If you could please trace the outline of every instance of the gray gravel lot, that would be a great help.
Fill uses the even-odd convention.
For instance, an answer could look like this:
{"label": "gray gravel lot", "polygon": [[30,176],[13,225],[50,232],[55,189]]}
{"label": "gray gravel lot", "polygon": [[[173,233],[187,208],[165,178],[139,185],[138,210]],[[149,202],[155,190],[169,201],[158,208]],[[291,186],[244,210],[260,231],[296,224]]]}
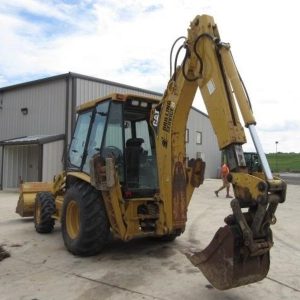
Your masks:
{"label": "gray gravel lot", "polygon": [[0,192],[0,243],[12,256],[0,261],[0,299],[22,299],[26,300],[65,299],[166,299],[183,300],[198,299],[300,299],[300,217],[300,185],[288,185],[287,201],[279,206],[276,224],[272,227],[275,245],[271,251],[271,267],[267,278],[260,282],[243,287],[221,292],[211,287],[202,274],[187,260],[184,253],[190,249],[203,249],[209,242],[217,228],[223,225],[223,219],[230,211],[229,202],[223,190],[217,199],[213,192],[220,184],[219,180],[208,179],[194,194],[189,210],[189,216],[186,232],[173,243],[164,243],[148,239],[135,240],[126,243],[118,240],[112,241],[100,255],[87,258],[76,257],[65,251],[59,224],[56,224],[54,233],[42,235],[35,232],[32,219],[21,219],[14,211],[19,194]]}

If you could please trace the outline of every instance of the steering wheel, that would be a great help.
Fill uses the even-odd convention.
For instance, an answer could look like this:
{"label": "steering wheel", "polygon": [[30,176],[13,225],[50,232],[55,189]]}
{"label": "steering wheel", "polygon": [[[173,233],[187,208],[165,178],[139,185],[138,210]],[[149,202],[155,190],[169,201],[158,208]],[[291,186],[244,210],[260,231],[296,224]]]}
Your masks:
{"label": "steering wheel", "polygon": [[121,162],[119,161],[122,161],[123,154],[121,150],[118,148],[114,146],[108,146],[104,148],[103,148],[101,152],[102,156],[105,158],[111,157],[115,159],[115,163],[117,164]]}

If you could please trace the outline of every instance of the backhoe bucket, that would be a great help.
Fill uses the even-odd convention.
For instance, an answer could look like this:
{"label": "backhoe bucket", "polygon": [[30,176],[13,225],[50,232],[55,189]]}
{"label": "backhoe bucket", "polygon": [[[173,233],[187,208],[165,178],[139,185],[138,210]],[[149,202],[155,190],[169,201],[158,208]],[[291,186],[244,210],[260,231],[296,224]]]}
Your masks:
{"label": "backhoe bucket", "polygon": [[27,182],[22,184],[21,183],[20,190],[19,199],[17,204],[16,211],[21,217],[32,217],[34,214],[35,199],[38,192],[47,191],[51,192],[52,190],[53,185],[52,183],[40,182]]}
{"label": "backhoe bucket", "polygon": [[269,250],[264,254],[257,256],[249,256],[249,251],[243,244],[243,239],[236,226],[226,226],[219,228],[211,242],[203,251],[186,255],[194,265],[199,268],[211,284],[216,288],[220,290],[224,290],[256,282],[265,278],[268,272],[270,263],[269,254]]}

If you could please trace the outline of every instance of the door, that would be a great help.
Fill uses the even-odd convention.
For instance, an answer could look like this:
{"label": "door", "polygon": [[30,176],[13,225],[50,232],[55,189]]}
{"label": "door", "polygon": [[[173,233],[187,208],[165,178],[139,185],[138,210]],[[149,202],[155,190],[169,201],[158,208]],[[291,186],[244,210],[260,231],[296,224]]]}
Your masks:
{"label": "door", "polygon": [[27,182],[39,181],[39,173],[40,153],[39,145],[13,145],[4,147],[3,170],[3,189],[18,188],[20,183],[20,181]]}

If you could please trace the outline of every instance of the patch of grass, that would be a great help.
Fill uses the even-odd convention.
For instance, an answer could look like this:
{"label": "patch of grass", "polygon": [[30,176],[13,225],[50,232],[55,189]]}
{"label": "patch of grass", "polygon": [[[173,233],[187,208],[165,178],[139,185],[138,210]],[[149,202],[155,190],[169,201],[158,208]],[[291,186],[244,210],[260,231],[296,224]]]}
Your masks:
{"label": "patch of grass", "polygon": [[277,153],[278,154],[274,153],[267,154],[267,158],[270,165],[272,171],[275,172],[300,172],[300,153],[283,153],[279,152]]}

